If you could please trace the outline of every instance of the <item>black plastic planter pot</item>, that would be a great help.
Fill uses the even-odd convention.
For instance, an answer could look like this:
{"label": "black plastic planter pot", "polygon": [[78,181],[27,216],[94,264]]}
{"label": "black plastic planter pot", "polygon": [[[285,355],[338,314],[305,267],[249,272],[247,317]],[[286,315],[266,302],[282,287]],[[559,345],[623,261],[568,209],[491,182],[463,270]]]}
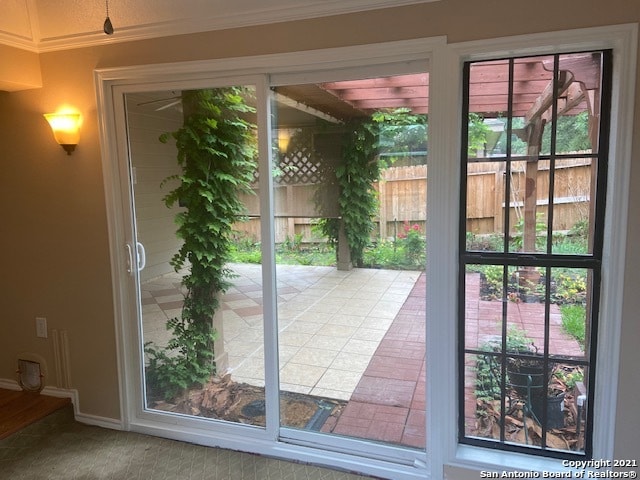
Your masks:
{"label": "black plastic planter pot", "polygon": [[510,384],[522,398],[541,396],[544,383],[544,376],[542,363],[534,362],[534,365],[518,365],[517,368],[508,367],[508,375]]}
{"label": "black plastic planter pot", "polygon": [[[564,417],[564,402],[565,394],[561,392],[560,394],[547,396],[546,400],[547,408],[546,429],[553,429],[564,428],[565,424]],[[536,396],[531,399],[531,407],[533,412],[539,421],[539,422],[543,422],[543,405],[541,396]]]}

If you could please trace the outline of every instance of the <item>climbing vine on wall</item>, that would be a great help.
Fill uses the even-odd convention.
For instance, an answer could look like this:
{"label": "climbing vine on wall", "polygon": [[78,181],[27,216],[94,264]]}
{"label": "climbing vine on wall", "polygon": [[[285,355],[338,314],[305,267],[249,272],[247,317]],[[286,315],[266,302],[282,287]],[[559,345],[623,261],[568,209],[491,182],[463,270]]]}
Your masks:
{"label": "climbing vine on wall", "polygon": [[371,117],[353,120],[345,125],[345,133],[342,148],[342,162],[334,169],[340,193],[338,201],[341,219],[324,219],[319,222],[321,232],[328,238],[330,243],[337,244],[341,221],[349,247],[352,263],[357,266],[362,266],[364,250],[371,243],[371,233],[374,227],[373,219],[377,210],[377,194],[372,184],[379,180],[381,168],[390,166],[390,159],[381,160],[378,155],[382,147],[390,143],[397,149],[401,142],[398,137],[406,134],[411,129],[419,131],[418,136],[426,142],[426,116],[412,114],[406,108],[398,110],[374,113]]}
{"label": "climbing vine on wall", "polygon": [[364,248],[370,243],[370,234],[373,228],[372,218],[375,213],[377,204],[377,196],[372,184],[379,178],[379,167],[376,156],[378,144],[378,130],[374,122],[368,118],[364,120],[356,119],[351,121],[345,125],[345,132],[342,147],[342,161],[335,169],[335,175],[339,190],[338,204],[341,218],[322,219],[319,223],[319,227],[323,235],[327,237],[330,243],[336,245],[338,241],[340,223],[342,223],[353,263],[358,266],[362,266]]}
{"label": "climbing vine on wall", "polygon": [[254,178],[257,151],[254,125],[247,120],[248,115],[256,111],[246,103],[246,98],[251,92],[242,86],[215,89],[186,91],[182,93],[184,124],[177,131],[161,135],[160,141],[165,143],[175,139],[178,154],[177,159],[182,172],[165,180],[177,180],[180,184],[163,198],[168,208],[178,205],[184,208],[176,215],[177,235],[182,241],[182,246],[172,259],[171,264],[177,272],[187,266],[190,272],[183,277],[183,285],[187,290],[181,316],[168,321],[167,326],[173,336],[165,349],[149,344],[145,349],[149,357],[147,383],[169,399],[192,385],[204,383],[216,371],[214,345],[217,334],[213,326],[213,316],[219,307],[218,296],[229,287],[230,272],[226,265],[232,240],[232,225],[244,215],[244,206],[239,197],[240,192],[251,192],[250,186]]}

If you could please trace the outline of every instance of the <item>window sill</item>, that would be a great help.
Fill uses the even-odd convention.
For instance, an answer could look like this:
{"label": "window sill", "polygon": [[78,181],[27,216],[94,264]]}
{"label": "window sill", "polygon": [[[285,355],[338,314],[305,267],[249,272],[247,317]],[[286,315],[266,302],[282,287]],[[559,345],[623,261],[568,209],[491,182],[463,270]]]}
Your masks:
{"label": "window sill", "polygon": [[453,459],[446,463],[450,466],[475,470],[480,473],[485,472],[496,472],[511,471],[534,472],[529,478],[537,478],[536,472],[542,476],[542,472],[560,472],[564,473],[572,471],[574,469],[563,465],[564,460],[545,457],[540,457],[527,454],[523,454],[465,445],[458,445]]}

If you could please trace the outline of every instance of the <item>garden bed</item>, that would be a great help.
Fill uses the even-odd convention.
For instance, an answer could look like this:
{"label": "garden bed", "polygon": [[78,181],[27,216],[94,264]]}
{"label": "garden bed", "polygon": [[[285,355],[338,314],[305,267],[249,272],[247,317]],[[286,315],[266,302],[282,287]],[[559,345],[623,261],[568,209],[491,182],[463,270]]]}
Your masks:
{"label": "garden bed", "polygon": [[[556,449],[572,451],[581,451],[584,447],[584,421],[585,415],[578,406],[577,398],[582,392],[580,383],[572,380],[578,373],[579,368],[565,365],[558,365],[550,382],[548,391],[554,394],[549,397],[553,402],[557,397],[560,410],[560,423],[556,425],[557,418],[551,418],[554,414],[551,403],[549,403],[547,415],[546,447]],[[505,403],[504,428],[504,441],[537,446],[542,446],[542,418],[534,418],[534,414],[526,408],[527,398],[514,390],[509,390]],[[473,434],[483,438],[501,440],[501,399],[484,397],[476,399],[476,422]],[[536,410],[541,411],[539,406]]]}
{"label": "garden bed", "polygon": [[[190,389],[183,395],[171,402],[158,399],[150,401],[150,407],[156,410],[259,426],[265,427],[265,388],[231,380],[230,375],[214,378],[201,388]],[[282,426],[319,431],[329,417],[338,418],[347,402],[334,399],[284,391],[280,393],[281,420]]]}

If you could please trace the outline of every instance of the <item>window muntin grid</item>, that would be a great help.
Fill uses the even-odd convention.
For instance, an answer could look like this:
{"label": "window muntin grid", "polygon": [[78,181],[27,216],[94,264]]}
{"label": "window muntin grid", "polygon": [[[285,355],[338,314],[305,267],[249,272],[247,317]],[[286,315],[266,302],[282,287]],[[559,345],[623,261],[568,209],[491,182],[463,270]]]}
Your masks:
{"label": "window muntin grid", "polygon": [[[611,53],[607,51],[527,57],[465,63],[464,73],[463,140],[461,190],[459,304],[461,338],[459,352],[459,436],[461,443],[560,457],[591,456],[597,322],[607,157]],[[519,366],[538,367],[523,375],[512,371]],[[574,437],[563,433],[572,417]],[[560,384],[564,386],[563,392],[552,392]],[[561,327],[566,322],[573,322],[573,327]],[[572,338],[565,329],[574,329]]]}

